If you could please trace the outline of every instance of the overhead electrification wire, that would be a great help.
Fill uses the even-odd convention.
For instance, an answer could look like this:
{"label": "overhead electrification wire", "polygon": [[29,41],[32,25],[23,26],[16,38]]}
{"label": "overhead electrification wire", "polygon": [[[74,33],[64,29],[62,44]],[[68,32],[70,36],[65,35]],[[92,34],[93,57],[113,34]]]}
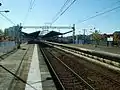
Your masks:
{"label": "overhead electrification wire", "polygon": [[61,16],[70,8],[72,4],[75,4],[73,3],[77,0],[75,0],[63,11],[62,11],[58,17],[55,17],[57,18],[52,21],[52,24],[56,22],[60,17]]}
{"label": "overhead electrification wire", "polygon": [[120,6],[113,8],[109,10],[102,12],[96,15],[90,17],[81,21],[77,21],[79,22],[76,24],[82,23],[89,20],[97,17],[110,12],[120,8]]}
{"label": "overhead electrification wire", "polygon": [[23,23],[24,25],[26,21],[29,14],[33,8],[34,4],[35,4],[35,0],[31,1],[33,0],[30,0],[30,2],[28,10],[23,21]]}
{"label": "overhead electrification wire", "polygon": [[110,8],[114,5],[120,3],[120,0],[118,1],[117,1],[113,3],[108,7],[104,8],[98,12],[95,13],[99,13],[105,10],[106,9]]}
{"label": "overhead electrification wire", "polygon": [[35,3],[35,0],[33,0],[31,3],[30,10],[32,10]]}
{"label": "overhead electrification wire", "polygon": [[[113,5],[116,4],[120,2],[120,0],[115,2],[109,6],[109,7],[105,8],[100,11],[99,11],[95,13],[99,13],[97,15],[93,15],[94,16],[88,17],[88,18],[81,21],[79,20],[77,24],[80,23],[87,21],[87,19],[89,19],[89,18],[91,19],[94,18],[100,15],[99,14],[105,13],[103,12],[105,9],[111,8]],[[113,8],[112,9],[113,9]],[[111,10],[111,9],[110,9]],[[109,11],[109,10],[108,11]],[[106,12],[106,11],[105,12]]]}
{"label": "overhead electrification wire", "polygon": [[58,13],[54,16],[53,20],[63,11],[66,6],[71,0],[66,0],[66,1],[59,11],[60,12],[56,12]]}
{"label": "overhead electrification wire", "polygon": [[28,9],[27,14],[26,14],[24,19],[23,24],[25,24],[25,20],[26,21],[28,16],[31,11],[34,4],[35,0],[34,1],[30,0],[29,8]]}
{"label": "overhead electrification wire", "polygon": [[4,14],[0,13],[3,17],[11,23],[11,24],[16,25],[13,21],[6,16]]}
{"label": "overhead electrification wire", "polygon": [[53,20],[51,24],[55,23],[60,17],[61,16],[72,6],[75,2],[76,1],[78,0],[73,0],[70,4],[65,10],[61,12],[59,16],[54,20]]}

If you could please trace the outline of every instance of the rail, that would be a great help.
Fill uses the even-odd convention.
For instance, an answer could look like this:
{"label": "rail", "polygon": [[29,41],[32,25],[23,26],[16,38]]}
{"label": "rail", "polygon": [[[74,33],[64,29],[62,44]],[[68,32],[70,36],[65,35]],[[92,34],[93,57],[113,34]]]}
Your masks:
{"label": "rail", "polygon": [[[70,72],[74,74],[74,76],[75,76],[84,83],[87,87],[88,88],[90,89],[88,90],[95,90],[93,87],[80,76],[66,64],[57,57],[52,53],[49,51],[48,51],[54,58],[60,62],[59,65],[61,62],[62,66],[63,64],[65,68],[66,67]],[[52,70],[57,78],[63,90],[65,90],[65,88],[60,79],[59,78],[59,77],[56,72],[53,68],[53,67],[45,54],[43,49],[41,49],[42,53],[43,53],[44,57],[47,61],[52,69]]]}
{"label": "rail", "polygon": [[111,60],[117,62],[119,62],[120,64],[120,55],[106,52],[98,51],[87,49],[77,47],[65,45],[66,44],[53,43],[55,42],[41,41],[44,43],[58,46],[71,49],[85,53],[91,55],[95,56],[106,59]]}
{"label": "rail", "polygon": [[55,82],[60,82],[58,83],[57,83],[57,87],[60,89],[65,90],[65,89],[57,74],[53,68],[50,62],[49,61],[49,60],[44,52],[44,51],[41,47],[40,49],[41,51],[45,60],[46,60],[46,62],[49,66],[52,72],[52,73],[55,77],[54,78],[58,80]]}

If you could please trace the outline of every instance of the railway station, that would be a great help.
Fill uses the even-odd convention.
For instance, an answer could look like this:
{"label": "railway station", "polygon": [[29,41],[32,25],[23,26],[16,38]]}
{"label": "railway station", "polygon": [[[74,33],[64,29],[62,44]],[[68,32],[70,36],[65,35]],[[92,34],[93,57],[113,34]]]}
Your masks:
{"label": "railway station", "polygon": [[[14,1],[1,0],[0,3],[1,10],[0,11],[0,46],[0,90],[120,90],[120,24],[119,26],[120,20],[119,21],[120,12],[120,1],[110,0],[75,0],[60,0],[56,1],[48,0],[47,1],[43,0],[42,1],[38,0],[12,0]],[[52,18],[51,18],[53,14],[56,15]],[[17,20],[14,22],[10,19]],[[6,15],[5,13],[11,13]],[[2,16],[5,19],[1,19]],[[63,5],[61,8],[61,3]],[[53,12],[59,11],[56,13]],[[26,14],[24,18],[25,12]],[[6,19],[6,21],[3,20]]]}
{"label": "railway station", "polygon": [[[47,27],[50,28],[65,28],[70,29],[72,30],[62,33],[54,31],[51,31],[43,35],[39,34],[44,31],[38,31],[31,33],[27,34],[29,33],[22,32],[18,35],[23,35],[20,37],[18,37],[19,41],[16,41],[17,44],[15,48],[9,52],[6,53],[0,56],[1,65],[0,70],[1,71],[0,75],[1,75],[0,79],[1,83],[0,85],[0,89],[7,90],[85,90],[83,89],[91,90],[101,89],[100,90],[108,89],[118,90],[120,87],[119,79],[120,71],[119,65],[120,56],[119,54],[120,52],[116,50],[116,53],[109,50],[109,46],[108,48],[98,49],[101,47],[90,47],[88,48],[83,45],[84,46],[80,46],[73,43],[75,43],[74,33],[75,35],[75,28],[73,24],[73,27]],[[66,43],[63,35],[64,35],[69,33],[72,33],[72,43],[74,44]],[[20,29],[25,28],[42,28],[41,26],[37,27],[33,26],[21,26]]]}

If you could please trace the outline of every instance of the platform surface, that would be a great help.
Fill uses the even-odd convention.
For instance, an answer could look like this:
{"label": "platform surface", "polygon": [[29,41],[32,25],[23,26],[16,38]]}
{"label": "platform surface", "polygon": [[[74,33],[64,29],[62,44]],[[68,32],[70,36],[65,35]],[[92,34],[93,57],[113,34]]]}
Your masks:
{"label": "platform surface", "polygon": [[[36,43],[34,48],[32,60],[30,67],[28,75],[27,83],[28,83],[32,86],[30,86],[26,84],[25,90],[36,90],[34,89],[39,90],[56,90],[55,84],[54,83],[52,79],[51,80],[47,80],[47,78],[52,78],[50,74],[46,64],[43,57],[41,52],[38,50],[38,47]],[[39,51],[39,53],[37,52]]]}
{"label": "platform surface", "polygon": [[[17,71],[23,57],[26,51],[29,47],[29,45],[23,45],[20,47],[25,49],[26,50],[19,49],[14,53],[7,57],[3,60],[0,61],[0,65],[2,65],[7,69],[13,73],[15,74]],[[12,81],[14,77],[14,76],[2,68],[0,66],[0,90],[9,90],[9,88],[11,85]]]}

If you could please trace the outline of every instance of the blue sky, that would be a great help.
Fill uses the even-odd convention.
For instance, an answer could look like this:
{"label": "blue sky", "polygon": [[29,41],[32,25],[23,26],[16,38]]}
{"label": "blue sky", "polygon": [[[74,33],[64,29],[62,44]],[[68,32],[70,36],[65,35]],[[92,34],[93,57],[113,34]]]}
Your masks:
{"label": "blue sky", "polygon": [[[82,29],[87,29],[87,32],[88,34],[90,29],[95,27],[95,28],[100,30],[103,33],[112,33],[116,30],[120,30],[120,9],[117,9],[113,11],[100,16],[90,20],[86,21],[82,23],[77,23],[89,17],[97,14],[102,11],[104,12],[105,11],[111,9],[115,7],[120,6],[120,0],[77,0],[56,22],[52,25],[64,25],[69,26],[75,23],[76,25],[76,34],[78,34],[80,30],[81,35],[83,33]],[[45,25],[46,22],[51,22],[52,20],[52,19],[62,6],[66,0],[35,0],[35,3],[33,8],[29,14],[24,25],[33,25],[31,26],[38,25]],[[11,19],[11,20],[17,24],[22,23],[23,23],[24,20],[28,10],[30,4],[30,0],[1,0],[2,5],[0,8],[0,10],[5,10],[7,9],[11,11],[9,13],[5,13],[5,15]],[[0,28],[5,29],[3,28],[7,28],[13,26],[12,24],[7,21],[4,17],[0,16]],[[24,29],[23,31],[30,33],[30,32],[37,31],[36,29]],[[69,30],[60,30],[61,32],[65,32]]]}

